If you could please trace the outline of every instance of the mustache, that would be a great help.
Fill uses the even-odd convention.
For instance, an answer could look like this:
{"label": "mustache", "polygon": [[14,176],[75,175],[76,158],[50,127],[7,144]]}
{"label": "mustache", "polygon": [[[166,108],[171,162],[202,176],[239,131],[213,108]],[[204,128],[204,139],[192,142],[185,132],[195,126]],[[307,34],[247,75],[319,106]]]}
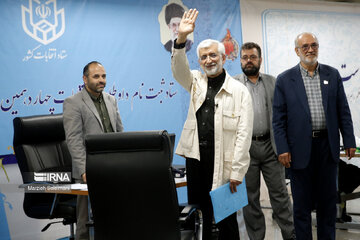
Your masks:
{"label": "mustache", "polygon": [[216,63],[209,63],[211,64],[206,64],[205,67],[209,67],[216,66],[218,64]]}
{"label": "mustache", "polygon": [[258,68],[258,66],[257,66],[253,63],[248,63],[244,66],[242,67],[245,68]]}
{"label": "mustache", "polygon": [[[250,76],[254,76],[258,74],[259,72],[259,67],[258,67],[251,63],[252,64],[246,64],[246,65],[242,67],[242,69],[245,74],[245,75]],[[250,65],[252,66],[249,66]]]}

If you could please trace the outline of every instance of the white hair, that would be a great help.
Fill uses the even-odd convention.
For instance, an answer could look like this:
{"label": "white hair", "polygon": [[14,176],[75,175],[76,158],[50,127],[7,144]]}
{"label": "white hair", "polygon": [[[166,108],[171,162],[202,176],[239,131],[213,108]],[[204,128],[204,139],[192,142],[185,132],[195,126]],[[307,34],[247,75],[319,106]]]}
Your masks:
{"label": "white hair", "polygon": [[217,44],[218,48],[218,53],[224,55],[225,55],[225,49],[224,44],[216,40],[210,39],[206,39],[199,43],[197,47],[197,57],[200,58],[199,53],[200,49],[207,48],[214,44]]}
{"label": "white hair", "polygon": [[298,42],[299,38],[303,36],[304,35],[312,35],[316,42],[317,43],[318,43],[318,39],[317,38],[313,33],[308,32],[305,32],[301,33],[298,35],[297,36],[295,39],[294,44],[295,42],[295,47],[301,47],[299,46],[298,46]]}

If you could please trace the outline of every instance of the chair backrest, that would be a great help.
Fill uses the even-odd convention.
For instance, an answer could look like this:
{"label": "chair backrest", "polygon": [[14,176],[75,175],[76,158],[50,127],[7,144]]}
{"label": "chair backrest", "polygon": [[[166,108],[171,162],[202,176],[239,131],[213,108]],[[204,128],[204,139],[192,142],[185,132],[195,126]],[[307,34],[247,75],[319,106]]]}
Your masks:
{"label": "chair backrest", "polygon": [[176,137],[175,133],[168,133],[168,135],[170,139],[170,149],[171,153],[170,151],[171,159],[171,166],[172,164],[174,151],[175,141],[175,137]]}
{"label": "chair backrest", "polygon": [[87,159],[86,168],[88,187],[94,222],[95,239],[114,239],[119,236],[124,239],[154,239],[159,240],[180,239],[179,218],[179,209],[175,183],[172,176],[171,167],[172,153],[170,139],[166,131],[148,131],[144,132],[133,132],[111,133],[87,136],[85,142],[87,153]]}
{"label": "chair backrest", "polygon": [[[56,171],[71,172],[71,156],[66,145],[62,114],[57,114],[53,115],[42,115],[23,117],[17,117],[13,119],[14,131],[13,145],[15,153],[24,183],[29,183],[33,181],[31,172],[39,172],[43,171],[52,172]],[[25,193],[24,206],[24,210],[27,216],[34,218],[49,218],[52,202],[54,198],[54,194]]]}
{"label": "chair backrest", "polygon": [[[15,152],[21,173],[39,171],[46,169],[52,169],[56,170],[58,168],[71,170],[71,156],[66,145],[62,114],[57,114],[55,115],[41,115],[25,117],[17,117],[13,120],[14,128],[14,136],[13,143]],[[28,182],[28,180],[23,178],[24,182]]]}

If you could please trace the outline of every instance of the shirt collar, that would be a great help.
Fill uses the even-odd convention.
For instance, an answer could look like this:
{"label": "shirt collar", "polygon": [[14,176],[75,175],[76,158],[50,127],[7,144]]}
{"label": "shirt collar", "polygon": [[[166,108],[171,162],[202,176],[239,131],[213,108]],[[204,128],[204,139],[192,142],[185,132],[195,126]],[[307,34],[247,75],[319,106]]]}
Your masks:
{"label": "shirt collar", "polygon": [[219,76],[212,78],[208,77],[208,86],[211,86],[215,88],[219,87],[218,89],[222,87],[218,85],[223,85],[224,81],[225,81],[226,75],[224,68],[223,71]]}
{"label": "shirt collar", "polygon": [[[300,69],[301,72],[306,76],[310,76],[308,70],[306,69],[299,63]],[[319,69],[319,63],[317,63],[317,66],[314,72],[314,76],[318,73]]]}
{"label": "shirt collar", "polygon": [[[252,83],[250,79],[244,74],[243,73],[244,79],[244,81],[247,82],[254,84],[255,83]],[[258,81],[257,80],[256,84],[261,81],[262,81],[262,73],[259,72]]]}
{"label": "shirt collar", "polygon": [[99,101],[103,99],[103,96],[101,92],[100,95],[97,97],[90,93],[86,88],[85,86],[86,93],[87,92],[93,101]]}
{"label": "shirt collar", "polygon": [[222,72],[220,75],[219,75],[213,78],[209,77],[208,78],[209,82],[212,81],[210,82],[217,81],[221,81],[225,79],[226,75],[224,68]]}

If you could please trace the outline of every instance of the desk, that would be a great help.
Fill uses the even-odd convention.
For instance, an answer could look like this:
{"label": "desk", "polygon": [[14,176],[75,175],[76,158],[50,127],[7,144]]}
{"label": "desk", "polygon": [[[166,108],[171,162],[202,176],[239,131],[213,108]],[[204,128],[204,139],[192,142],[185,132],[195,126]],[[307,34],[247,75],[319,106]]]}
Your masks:
{"label": "desk", "polygon": [[[80,195],[87,196],[88,194],[88,192],[87,187],[83,190],[81,190],[76,188],[69,191],[53,190],[45,190],[46,193],[65,194]],[[182,178],[174,178],[175,180],[176,188],[187,186],[187,184],[186,177]],[[83,185],[85,185],[84,183]]]}
{"label": "desk", "polygon": [[[41,192],[47,193],[51,193],[55,194],[52,205],[51,204],[50,216],[53,213],[57,205],[58,200],[60,195],[58,194],[67,194],[76,195],[89,196],[88,192],[87,185],[85,184],[82,186],[86,188],[80,188],[78,185],[75,189],[75,187],[70,187],[69,185],[65,184],[57,184],[59,185],[68,185],[64,188],[59,188],[61,187],[57,188],[59,189],[48,187],[52,185],[56,185],[56,184],[44,183],[30,183],[26,184],[22,184],[18,187],[20,188],[24,188],[24,190],[30,185],[45,186],[43,191]],[[184,178],[174,178],[176,188],[186,186],[187,184],[185,176]],[[89,235],[90,239],[94,239],[94,231],[93,226],[89,225]],[[92,217],[91,206],[89,199],[88,200],[88,213],[89,219],[91,222]],[[173,186],[170,178],[168,184]],[[151,187],[151,181],[147,184]]]}
{"label": "desk", "polygon": [[176,187],[177,188],[187,186],[187,181],[186,176],[182,178],[173,178],[175,179]]}
{"label": "desk", "polygon": [[[79,195],[88,196],[88,191],[87,186],[85,187],[86,184],[72,184],[72,188],[74,186],[78,188],[82,188],[84,190],[76,189],[71,189],[70,191],[52,190],[45,190],[46,193],[65,194]],[[186,177],[182,178],[174,178],[176,186],[176,188],[187,186],[187,184]],[[89,222],[92,222],[92,215],[91,208],[90,199],[88,199],[88,210]],[[94,231],[93,226],[89,226],[89,236],[91,240],[95,239],[94,238]],[[51,212],[53,210],[55,206],[55,201],[54,201]]]}
{"label": "desk", "polygon": [[[340,157],[346,157],[348,156],[344,153],[340,153]],[[360,154],[358,153],[356,153],[354,157],[360,157]]]}
{"label": "desk", "polygon": [[73,189],[69,191],[52,190],[47,190],[44,192],[48,193],[63,194],[80,195],[87,196],[88,194],[88,190],[83,190]]}

